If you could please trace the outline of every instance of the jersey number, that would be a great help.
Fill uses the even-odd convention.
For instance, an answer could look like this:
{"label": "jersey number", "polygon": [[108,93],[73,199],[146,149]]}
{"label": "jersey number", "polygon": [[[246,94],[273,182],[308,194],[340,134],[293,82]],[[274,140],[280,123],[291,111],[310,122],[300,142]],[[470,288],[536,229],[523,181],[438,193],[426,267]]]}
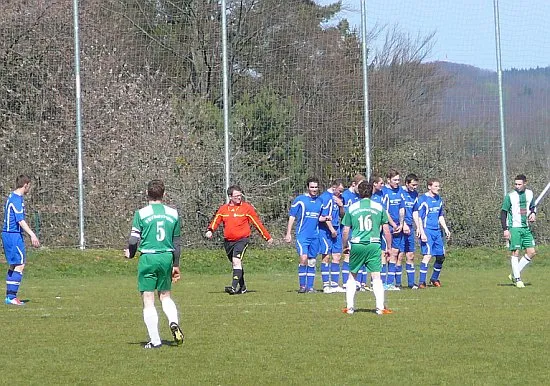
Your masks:
{"label": "jersey number", "polygon": [[369,231],[369,233],[372,229],[372,224],[371,215],[366,215],[368,216],[359,216],[358,221],[359,219],[359,225],[360,231]]}
{"label": "jersey number", "polygon": [[159,241],[159,242],[164,240],[166,235],[166,232],[164,228],[164,221],[160,221],[156,223],[157,229],[156,236],[156,240]]}

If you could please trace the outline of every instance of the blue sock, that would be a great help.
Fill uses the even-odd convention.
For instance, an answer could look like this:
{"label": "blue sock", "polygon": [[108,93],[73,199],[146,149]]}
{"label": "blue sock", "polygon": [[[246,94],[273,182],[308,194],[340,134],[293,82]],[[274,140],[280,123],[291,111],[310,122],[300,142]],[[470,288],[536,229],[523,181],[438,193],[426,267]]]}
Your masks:
{"label": "blue sock", "polygon": [[439,279],[441,269],[443,264],[442,263],[434,262],[432,275],[431,278],[432,281],[435,281]]}
{"label": "blue sock", "polygon": [[408,263],[406,264],[406,268],[407,276],[408,286],[411,287],[415,284],[415,269],[414,264],[410,264]]}
{"label": "blue sock", "polygon": [[8,270],[6,277],[6,297],[10,299],[16,298],[22,279],[22,273],[16,271]]}
{"label": "blue sock", "polygon": [[388,271],[386,279],[386,283],[389,285],[393,285],[395,280],[395,263],[389,262],[388,265]]}
{"label": "blue sock", "polygon": [[306,288],[310,289],[314,288],[314,283],[316,271],[316,267],[315,266],[311,267],[308,264],[307,269],[307,279]]}
{"label": "blue sock", "polygon": [[428,264],[426,263],[421,262],[420,267],[420,274],[419,283],[426,283],[426,280],[428,268]]}
{"label": "blue sock", "polygon": [[395,280],[396,286],[402,286],[402,278],[403,266],[401,265],[397,265],[396,263],[395,268]]}
{"label": "blue sock", "polygon": [[331,285],[330,284],[330,264],[328,263],[323,263],[325,262],[321,263],[321,273],[322,277],[323,287]]}
{"label": "blue sock", "polygon": [[363,266],[363,276],[362,285],[366,287],[367,286],[368,278],[368,271],[366,267],[367,266]]}
{"label": "blue sock", "polygon": [[306,287],[306,283],[307,267],[306,265],[298,265],[298,270],[299,286],[302,287]]}
{"label": "blue sock", "polygon": [[339,263],[332,262],[330,268],[330,272],[331,282],[333,282],[335,286],[339,286],[340,267]]}
{"label": "blue sock", "polygon": [[344,261],[342,265],[342,280],[343,286],[345,286],[348,280],[349,276],[349,262]]}
{"label": "blue sock", "polygon": [[387,266],[386,264],[382,264],[381,271],[381,275],[382,283],[385,284],[386,284],[387,276]]}

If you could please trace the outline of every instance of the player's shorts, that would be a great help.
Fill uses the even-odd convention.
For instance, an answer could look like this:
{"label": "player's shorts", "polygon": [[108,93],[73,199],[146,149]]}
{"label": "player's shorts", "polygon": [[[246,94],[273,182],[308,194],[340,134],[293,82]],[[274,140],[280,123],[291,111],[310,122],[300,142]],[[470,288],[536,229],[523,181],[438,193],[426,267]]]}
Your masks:
{"label": "player's shorts", "polygon": [[9,265],[21,265],[26,263],[26,250],[22,234],[14,232],[2,232],[2,239],[4,252],[6,260]]}
{"label": "player's shorts", "polygon": [[368,272],[381,272],[381,251],[380,244],[376,243],[365,244],[353,243],[351,245],[349,265],[349,271],[353,273],[357,273],[365,266]]}
{"label": "player's shorts", "polygon": [[316,258],[319,252],[319,236],[317,236],[308,238],[304,237],[297,237],[296,243],[296,247],[297,251],[300,256],[305,255],[310,259]]}
{"label": "player's shorts", "polygon": [[397,234],[392,234],[392,246],[391,244],[392,249],[396,249],[400,251],[398,252],[403,252],[404,246],[404,234],[401,232]]}
{"label": "player's shorts", "polygon": [[341,253],[343,249],[342,246],[342,235],[339,227],[334,229],[337,231],[337,236],[333,238],[331,235],[331,231],[325,228],[321,228],[319,232],[319,253],[326,255],[334,253]]}
{"label": "player's shorts", "polygon": [[514,227],[509,229],[510,230],[509,251],[523,250],[529,248],[535,248],[535,241],[530,229],[527,227]]}
{"label": "player's shorts", "polygon": [[424,229],[425,233],[427,237],[427,242],[420,241],[421,251],[422,255],[439,256],[445,255],[444,244],[442,234],[440,229],[435,230],[433,229]]}
{"label": "player's shorts", "polygon": [[138,289],[140,292],[147,291],[152,291],[156,290],[161,291],[167,291],[171,290],[172,278],[173,257],[172,252],[164,252],[166,253],[146,254],[141,254],[139,258],[138,267]]}
{"label": "player's shorts", "polygon": [[249,238],[247,237],[234,241],[224,240],[224,246],[228,259],[231,263],[233,258],[244,259],[245,252],[249,243]]}
{"label": "player's shorts", "polygon": [[401,252],[406,252],[404,253],[410,252],[414,252],[415,250],[415,232],[411,225],[410,230],[411,228],[411,233],[407,235],[403,233],[403,239],[402,243],[403,249],[399,251]]}

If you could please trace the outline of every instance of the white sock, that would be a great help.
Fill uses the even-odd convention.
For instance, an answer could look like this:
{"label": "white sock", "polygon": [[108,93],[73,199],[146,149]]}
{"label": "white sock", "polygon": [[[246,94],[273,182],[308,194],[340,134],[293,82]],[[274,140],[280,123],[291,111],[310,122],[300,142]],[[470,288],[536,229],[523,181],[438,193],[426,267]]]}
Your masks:
{"label": "white sock", "polygon": [[524,255],[519,262],[518,266],[519,272],[520,273],[526,265],[527,266],[531,261],[531,259],[526,255]]}
{"label": "white sock", "polygon": [[385,308],[384,301],[384,289],[383,284],[381,279],[373,279],[372,281],[372,285],[373,293],[375,297],[376,307],[378,309],[383,309]]}
{"label": "white sock", "polygon": [[518,257],[513,255],[512,254],[511,259],[512,274],[515,279],[521,278],[520,277],[520,271],[518,261]]}
{"label": "white sock", "polygon": [[166,297],[161,301],[162,307],[162,308],[168,320],[169,324],[174,323],[179,324],[178,319],[178,314],[176,306],[174,302],[171,298],[167,297]]}
{"label": "white sock", "polygon": [[158,316],[156,308],[154,307],[148,307],[143,309],[143,315],[144,321],[146,325],[151,342],[155,345],[161,344],[160,336],[158,330]]}
{"label": "white sock", "polygon": [[347,307],[348,309],[353,308],[354,308],[354,299],[356,291],[356,284],[354,279],[352,275],[350,274],[348,278],[348,280],[346,284],[346,301]]}

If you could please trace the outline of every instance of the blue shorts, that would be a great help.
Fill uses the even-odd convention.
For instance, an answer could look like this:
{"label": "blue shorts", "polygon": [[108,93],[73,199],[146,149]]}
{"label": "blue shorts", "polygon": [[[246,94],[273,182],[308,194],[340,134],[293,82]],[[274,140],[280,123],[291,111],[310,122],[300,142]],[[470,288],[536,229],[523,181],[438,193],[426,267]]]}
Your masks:
{"label": "blue shorts", "polygon": [[414,230],[411,225],[411,233],[408,235],[403,234],[403,240],[402,244],[403,248],[400,252],[406,252],[404,253],[410,252],[414,252],[415,250],[415,235]]}
{"label": "blue shorts", "polygon": [[321,228],[319,232],[319,253],[326,255],[334,253],[341,253],[343,249],[342,246],[342,238],[341,229],[336,227],[337,235],[335,238],[333,238],[329,229],[327,228]]}
{"label": "blue shorts", "polygon": [[442,234],[440,229],[435,230],[433,229],[424,229],[425,233],[427,237],[427,242],[420,241],[421,251],[422,255],[438,256],[442,256],[445,254],[444,245]]}
{"label": "blue shorts", "polygon": [[319,235],[313,237],[297,237],[296,243],[296,247],[297,251],[300,256],[305,255],[310,259],[316,258],[319,252]]}
{"label": "blue shorts", "polygon": [[26,263],[26,251],[24,242],[23,237],[21,233],[14,233],[2,232],[2,239],[4,252],[8,265],[21,265]]}
{"label": "blue shorts", "polygon": [[396,249],[400,251],[398,252],[403,252],[404,247],[403,246],[404,238],[404,234],[401,232],[397,234],[392,234],[392,246],[391,244],[392,249]]}

